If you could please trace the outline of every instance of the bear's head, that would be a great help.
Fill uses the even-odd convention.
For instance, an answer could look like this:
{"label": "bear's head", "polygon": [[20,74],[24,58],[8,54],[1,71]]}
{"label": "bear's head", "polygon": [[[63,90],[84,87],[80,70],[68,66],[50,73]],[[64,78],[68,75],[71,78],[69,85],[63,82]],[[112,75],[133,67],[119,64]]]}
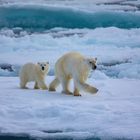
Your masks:
{"label": "bear's head", "polygon": [[38,62],[37,65],[39,69],[42,73],[47,73],[49,69],[49,62]]}
{"label": "bear's head", "polygon": [[96,61],[97,63],[97,58],[87,58],[86,61],[89,67],[93,70],[95,70],[97,68]]}

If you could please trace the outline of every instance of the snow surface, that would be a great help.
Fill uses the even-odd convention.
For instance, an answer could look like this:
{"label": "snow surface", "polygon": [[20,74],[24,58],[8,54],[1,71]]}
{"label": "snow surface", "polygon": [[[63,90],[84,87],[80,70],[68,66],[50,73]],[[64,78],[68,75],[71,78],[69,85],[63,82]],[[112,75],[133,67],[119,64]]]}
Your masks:
{"label": "snow surface", "polygon": [[[123,138],[128,139],[140,139],[140,86],[140,80],[121,79],[109,79],[103,76],[94,74],[93,77],[88,79],[88,83],[97,87],[100,91],[95,95],[90,94],[82,92],[82,97],[77,97],[69,95],[65,95],[61,93],[61,87],[57,88],[57,92],[49,92],[45,90],[33,90],[33,83],[28,84],[29,89],[24,90],[19,88],[19,79],[12,77],[0,77],[0,133],[24,134],[28,134],[33,137],[62,138],[66,137],[69,138],[81,139],[88,138],[93,138],[95,137],[103,139]],[[52,80],[54,76],[46,76],[46,83],[49,84]],[[71,82],[71,91],[73,87]]]}

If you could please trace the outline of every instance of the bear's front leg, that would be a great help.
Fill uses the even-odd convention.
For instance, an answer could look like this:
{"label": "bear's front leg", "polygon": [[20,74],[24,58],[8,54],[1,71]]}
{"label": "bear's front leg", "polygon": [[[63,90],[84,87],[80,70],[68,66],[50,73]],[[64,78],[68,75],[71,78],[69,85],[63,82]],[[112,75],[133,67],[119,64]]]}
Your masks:
{"label": "bear's front leg", "polygon": [[78,89],[76,87],[74,90],[74,96],[81,96],[81,94],[80,94]]}
{"label": "bear's front leg", "polygon": [[44,90],[47,90],[48,88],[44,81],[38,81],[37,83],[39,87],[40,88]]}
{"label": "bear's front leg", "polygon": [[38,82],[35,82],[34,89],[39,89],[39,87],[37,83]]}
{"label": "bear's front leg", "polygon": [[90,93],[96,94],[98,91],[98,89],[94,87],[90,86],[89,89]]}

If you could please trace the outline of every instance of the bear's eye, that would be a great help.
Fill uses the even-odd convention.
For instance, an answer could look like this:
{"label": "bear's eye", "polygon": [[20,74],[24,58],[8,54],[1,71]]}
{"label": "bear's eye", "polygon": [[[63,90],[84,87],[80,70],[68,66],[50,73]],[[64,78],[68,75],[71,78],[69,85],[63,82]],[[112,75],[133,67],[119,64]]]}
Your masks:
{"label": "bear's eye", "polygon": [[43,65],[46,66],[46,64]]}
{"label": "bear's eye", "polygon": [[89,63],[92,64],[91,60]]}

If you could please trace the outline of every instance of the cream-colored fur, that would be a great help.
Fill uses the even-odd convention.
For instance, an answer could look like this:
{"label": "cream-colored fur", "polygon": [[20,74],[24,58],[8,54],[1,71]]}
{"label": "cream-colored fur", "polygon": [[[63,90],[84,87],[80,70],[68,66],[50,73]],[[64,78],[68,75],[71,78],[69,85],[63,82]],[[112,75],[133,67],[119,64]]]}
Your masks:
{"label": "cream-colored fur", "polygon": [[49,63],[47,62],[43,63],[45,62],[41,62],[36,64],[30,63],[28,63],[24,65],[23,66],[21,69],[20,73],[19,77],[20,75],[20,87],[23,88],[27,88],[26,86],[27,82],[34,81],[35,81],[35,85],[34,88],[37,89],[41,88],[42,89],[48,89],[46,84],[45,83],[45,76],[48,72],[49,67]]}
{"label": "cream-colored fur", "polygon": [[74,83],[74,95],[76,96],[80,96],[79,90],[81,89],[87,92],[94,93],[95,93],[99,90],[85,83],[85,80],[86,82],[90,70],[92,69],[96,69],[96,59],[92,59],[86,58],[82,55],[79,53],[75,52],[72,52],[68,53],[59,58],[55,65],[55,78],[51,83],[49,89],[51,91],[55,91],[56,88],[61,82],[63,90],[62,92],[68,94],[72,94],[69,90],[69,85],[70,79],[72,79],[73,77]]}

